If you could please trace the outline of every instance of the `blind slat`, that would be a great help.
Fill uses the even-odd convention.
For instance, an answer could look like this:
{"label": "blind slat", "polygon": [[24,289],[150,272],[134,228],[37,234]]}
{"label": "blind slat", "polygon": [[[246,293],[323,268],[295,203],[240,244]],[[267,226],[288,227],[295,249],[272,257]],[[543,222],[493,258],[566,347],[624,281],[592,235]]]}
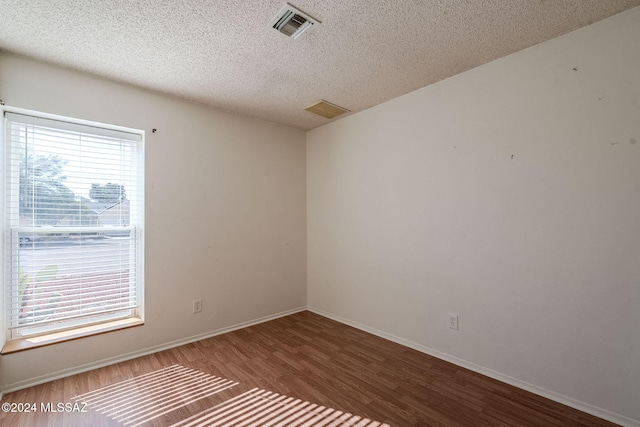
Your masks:
{"label": "blind slat", "polygon": [[[95,310],[89,314],[85,313],[63,316],[59,319],[51,320],[42,320],[28,324],[29,327],[48,325],[57,326],[50,328],[47,332],[54,330],[67,329],[67,325],[63,322],[83,318],[87,319],[86,323],[79,324],[78,326],[85,326],[86,324],[95,323],[93,320],[96,316],[101,315],[118,312],[125,310],[131,310],[138,307],[135,305],[130,305],[117,308],[111,308],[100,310]],[[15,330],[19,328],[23,328],[27,325],[13,325],[9,326],[9,330]]]}
{"label": "blind slat", "polygon": [[121,126],[120,130],[113,126],[109,128],[103,127],[96,125],[95,126],[83,124],[78,121],[67,121],[62,118],[54,119],[44,117],[40,115],[31,115],[12,112],[6,112],[5,115],[9,122],[33,125],[35,130],[43,132],[47,129],[54,129],[60,138],[68,132],[72,134],[82,133],[87,134],[99,141],[101,136],[105,138],[116,138],[125,139],[138,142],[142,141],[141,132],[131,131],[127,131]]}

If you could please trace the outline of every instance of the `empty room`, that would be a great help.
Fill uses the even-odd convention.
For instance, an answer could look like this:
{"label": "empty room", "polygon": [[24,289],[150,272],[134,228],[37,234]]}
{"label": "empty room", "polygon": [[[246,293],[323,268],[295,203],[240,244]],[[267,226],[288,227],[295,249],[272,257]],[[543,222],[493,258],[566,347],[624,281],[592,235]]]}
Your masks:
{"label": "empty room", "polygon": [[2,260],[0,386],[2,426],[563,426],[640,426],[640,0],[346,1],[121,0],[95,1],[0,0],[0,101]]}

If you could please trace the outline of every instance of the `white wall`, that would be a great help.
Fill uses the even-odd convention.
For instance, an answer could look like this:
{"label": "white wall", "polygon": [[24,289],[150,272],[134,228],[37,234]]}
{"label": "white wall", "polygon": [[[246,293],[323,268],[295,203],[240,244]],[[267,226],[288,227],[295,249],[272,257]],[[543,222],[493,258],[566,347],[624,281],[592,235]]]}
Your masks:
{"label": "white wall", "polygon": [[[586,409],[630,423],[640,419],[640,7],[559,38],[512,55],[307,133],[308,304],[312,309],[488,371],[555,396]],[[448,312],[459,314],[459,331],[447,329]]]}
{"label": "white wall", "polygon": [[[144,326],[0,357],[0,390],[8,390],[115,358],[131,356],[145,350],[285,312],[306,307],[306,240],[305,135],[303,131],[232,115],[77,73],[0,53],[0,96],[8,105],[146,130],[146,322]],[[203,299],[203,313],[192,314],[192,299]]]}

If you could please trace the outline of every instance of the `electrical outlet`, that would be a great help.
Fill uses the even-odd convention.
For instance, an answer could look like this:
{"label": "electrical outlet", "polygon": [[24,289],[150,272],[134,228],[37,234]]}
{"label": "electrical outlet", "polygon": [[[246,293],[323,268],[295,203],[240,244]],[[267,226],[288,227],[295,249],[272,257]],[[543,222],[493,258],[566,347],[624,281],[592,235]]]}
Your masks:
{"label": "electrical outlet", "polygon": [[198,313],[202,311],[202,300],[200,299],[195,299],[197,300],[193,300],[193,313]]}
{"label": "electrical outlet", "polygon": [[450,312],[449,317],[449,328],[456,330],[458,330],[458,315],[456,314],[451,314]]}

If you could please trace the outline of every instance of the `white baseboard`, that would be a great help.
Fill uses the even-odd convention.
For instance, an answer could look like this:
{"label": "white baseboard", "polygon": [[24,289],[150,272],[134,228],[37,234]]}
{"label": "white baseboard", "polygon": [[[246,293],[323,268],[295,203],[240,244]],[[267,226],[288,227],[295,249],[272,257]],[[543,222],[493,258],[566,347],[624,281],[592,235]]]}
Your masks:
{"label": "white baseboard", "polygon": [[305,311],[307,307],[301,307],[275,314],[212,331],[207,332],[182,339],[128,353],[67,369],[61,370],[44,375],[9,384],[0,392],[0,396],[19,390],[63,378],[118,363],[172,348],[248,327],[300,312]]}
{"label": "white baseboard", "polygon": [[314,307],[308,307],[307,310],[355,328],[435,357],[516,387],[533,393],[573,408],[625,427],[640,427],[640,421],[632,419],[574,399],[501,373],[475,364],[428,347],[387,333],[324,311]]}

